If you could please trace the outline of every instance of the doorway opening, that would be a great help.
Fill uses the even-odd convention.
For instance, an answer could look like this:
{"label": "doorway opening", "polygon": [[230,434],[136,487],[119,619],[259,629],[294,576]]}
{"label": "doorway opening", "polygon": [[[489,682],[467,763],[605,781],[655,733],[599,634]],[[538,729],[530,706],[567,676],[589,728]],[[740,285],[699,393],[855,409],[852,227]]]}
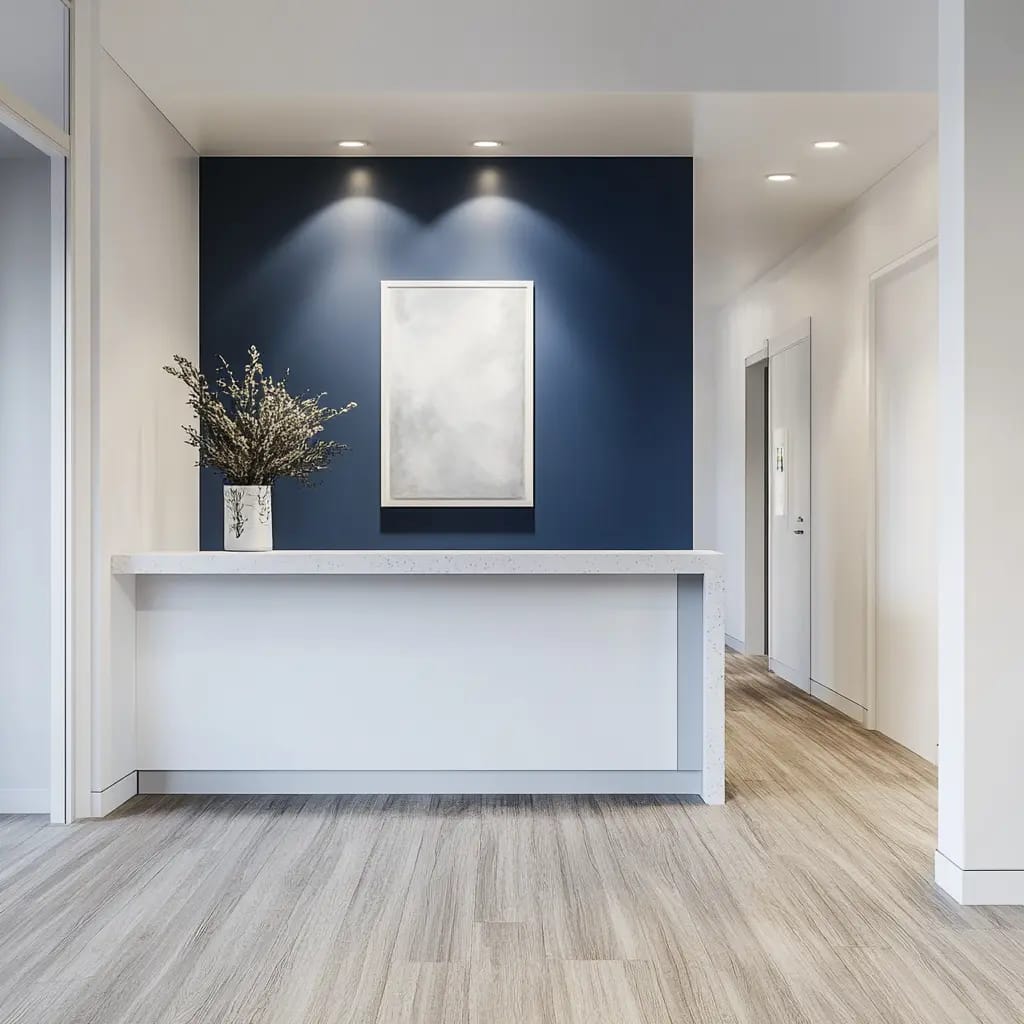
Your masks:
{"label": "doorway opening", "polygon": [[938,282],[936,244],[933,240],[873,274],[870,282],[869,345],[871,411],[873,511],[869,533],[868,683],[866,724],[934,764],[937,760],[938,719],[937,528],[934,496],[938,489]]}
{"label": "doorway opening", "polygon": [[768,445],[769,374],[768,351],[767,347],[746,359],[745,376],[745,633],[743,654],[767,657],[769,640],[769,565],[768,512],[770,491]]}
{"label": "doorway opening", "polygon": [[66,242],[66,153],[0,104],[0,367],[0,480],[0,561],[5,583],[0,602],[0,813],[47,814],[54,823],[69,820],[66,755],[66,551],[65,482]]}
{"label": "doorway opening", "polygon": [[803,691],[811,694],[811,323],[806,318],[784,334],[768,340],[764,348],[747,359],[745,367],[745,654],[767,656],[769,669]]}
{"label": "doorway opening", "polygon": [[768,340],[768,408],[767,423],[768,497],[767,520],[768,563],[768,669],[804,692],[811,693],[811,326],[808,318],[786,333]]}

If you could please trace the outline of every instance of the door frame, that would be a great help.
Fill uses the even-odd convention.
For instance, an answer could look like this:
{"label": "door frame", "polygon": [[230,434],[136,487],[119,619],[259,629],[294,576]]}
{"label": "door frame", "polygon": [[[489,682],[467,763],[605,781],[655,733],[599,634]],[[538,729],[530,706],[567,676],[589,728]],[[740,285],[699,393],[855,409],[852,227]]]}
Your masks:
{"label": "door frame", "polygon": [[72,778],[67,756],[71,697],[68,668],[68,534],[67,495],[68,491],[67,370],[71,341],[69,310],[68,178],[70,155],[70,135],[6,90],[0,90],[0,123],[50,159],[50,247],[51,295],[49,465],[50,503],[49,513],[50,553],[48,572],[50,599],[50,646],[49,812],[51,823],[66,823],[74,818]]}
{"label": "door frame", "polygon": [[62,165],[63,183],[51,176],[51,201],[62,194],[63,206],[54,222],[55,238],[62,229],[65,255],[64,266],[53,271],[63,277],[63,309],[55,309],[54,324],[64,321],[61,335],[54,331],[52,411],[53,446],[51,472],[55,497],[63,492],[64,501],[50,501],[53,526],[51,572],[58,585],[53,596],[51,647],[51,822],[66,823],[91,814],[92,610],[92,352],[95,306],[93,295],[93,162],[94,109],[98,104],[96,70],[99,52],[99,0],[59,0],[69,11],[66,56],[68,131],[62,128],[0,86],[0,121]]}
{"label": "door frame", "polygon": [[[813,690],[813,560],[815,521],[813,497],[814,412],[813,389],[814,372],[812,318],[808,316],[800,319],[788,329],[769,338],[767,343],[769,382],[771,377],[771,358],[806,341],[808,346],[809,389],[808,400],[809,417],[808,432],[808,471],[809,475],[808,502],[808,513],[811,529],[808,564],[807,678],[806,687],[796,686],[803,692],[810,694]],[[772,554],[770,518],[767,529],[768,555],[768,640],[769,670],[774,672],[770,649],[771,632],[770,627],[772,613],[771,602]],[[771,445],[771,407],[769,394],[768,444]],[[770,515],[770,508],[766,508],[766,515]]]}
{"label": "door frame", "polygon": [[871,273],[868,280],[867,334],[866,345],[866,394],[868,414],[868,457],[866,545],[866,677],[864,726],[872,731],[877,729],[877,524],[878,504],[877,483],[878,461],[877,416],[877,331],[876,314],[878,288],[890,277],[918,261],[923,261],[937,251],[938,238],[932,237]]}
{"label": "door frame", "polygon": [[[767,338],[762,348],[746,358],[744,368],[744,635],[742,654],[767,656],[769,611],[768,490],[769,442],[768,420],[769,388],[769,352]],[[756,559],[752,557],[751,534],[757,531],[763,550],[758,550]],[[756,422],[751,419],[752,400],[757,413]],[[757,637],[751,630],[757,625]],[[758,480],[754,484],[754,471]]]}

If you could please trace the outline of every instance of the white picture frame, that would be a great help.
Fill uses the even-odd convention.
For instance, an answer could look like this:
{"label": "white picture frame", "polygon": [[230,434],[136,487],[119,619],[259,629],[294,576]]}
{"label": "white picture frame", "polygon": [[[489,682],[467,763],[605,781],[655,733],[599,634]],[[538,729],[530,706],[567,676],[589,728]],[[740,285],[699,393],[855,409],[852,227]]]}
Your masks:
{"label": "white picture frame", "polygon": [[[530,281],[437,280],[390,280],[381,282],[381,506],[385,508],[512,508],[534,506],[534,283]],[[465,357],[482,346],[486,346],[486,359],[469,362]]]}

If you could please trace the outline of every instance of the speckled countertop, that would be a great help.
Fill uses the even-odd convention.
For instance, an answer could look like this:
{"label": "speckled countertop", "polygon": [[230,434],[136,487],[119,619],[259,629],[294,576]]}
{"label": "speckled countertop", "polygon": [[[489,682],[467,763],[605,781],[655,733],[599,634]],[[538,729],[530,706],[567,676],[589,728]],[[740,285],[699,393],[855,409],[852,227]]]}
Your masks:
{"label": "speckled countertop", "polygon": [[114,575],[184,575],[429,574],[618,574],[720,575],[723,557],[720,552],[684,550],[377,550],[327,550],[313,551],[285,550],[256,553],[212,551],[166,551],[112,556],[112,569]]}

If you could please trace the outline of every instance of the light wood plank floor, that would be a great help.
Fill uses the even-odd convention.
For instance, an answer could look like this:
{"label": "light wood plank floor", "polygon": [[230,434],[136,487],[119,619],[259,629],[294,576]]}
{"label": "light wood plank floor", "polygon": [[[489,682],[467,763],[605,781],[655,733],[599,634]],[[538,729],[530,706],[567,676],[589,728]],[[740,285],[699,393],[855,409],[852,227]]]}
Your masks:
{"label": "light wood plank floor", "polygon": [[29,817],[0,820],[0,1021],[39,1024],[202,1024],[335,1022],[445,1024],[688,1024],[873,1024],[1024,1021],[1024,910],[960,908],[935,890],[931,878],[935,807],[935,772],[914,756],[766,675],[756,660],[730,656],[728,696],[728,805],[721,809],[669,798],[298,798],[136,798],[109,819],[60,829]]}

